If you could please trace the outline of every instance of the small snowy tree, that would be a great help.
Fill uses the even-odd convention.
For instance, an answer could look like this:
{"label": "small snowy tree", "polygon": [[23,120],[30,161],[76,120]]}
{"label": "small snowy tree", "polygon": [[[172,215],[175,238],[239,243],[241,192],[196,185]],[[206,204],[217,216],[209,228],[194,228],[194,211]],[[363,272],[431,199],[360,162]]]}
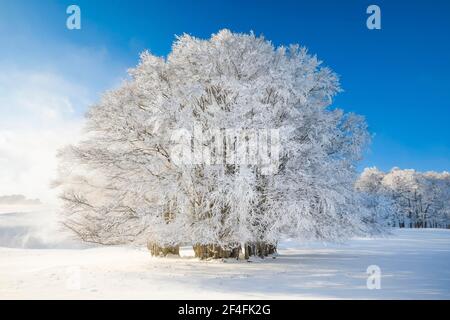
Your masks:
{"label": "small snowy tree", "polygon": [[370,168],[365,168],[356,182],[355,187],[358,192],[359,192],[365,207],[368,208],[372,215],[372,221],[381,225],[390,226],[399,226],[403,219],[399,214],[399,211],[396,204],[383,185],[383,178],[385,177],[385,173],[374,167]]}
{"label": "small snowy tree", "polygon": [[385,201],[386,198],[392,203],[391,226],[423,228],[421,227],[447,227],[449,223],[448,216],[450,185],[450,175],[446,172],[441,173],[431,172],[420,173],[414,170],[402,170],[398,168],[393,168],[390,172],[386,173],[382,172],[375,168],[366,168],[360,177],[356,184],[357,189],[377,197],[379,201]]}
{"label": "small snowy tree", "polygon": [[98,105],[92,107],[88,114],[85,136],[80,144],[61,150],[61,184],[63,189],[62,198],[66,204],[66,225],[85,240],[106,243],[120,243],[132,241],[148,241],[154,253],[176,252],[177,245],[191,242],[198,257],[236,257],[244,247],[247,255],[266,255],[275,251],[277,242],[284,236],[302,238],[339,239],[368,231],[370,213],[353,187],[356,177],[355,167],[369,138],[363,117],[330,108],[333,96],[339,91],[338,77],[304,49],[296,45],[276,48],[268,41],[252,34],[236,34],[224,29],[206,41],[186,35],[178,38],[167,58],[159,58],[147,52],[142,53],[140,64],[130,71],[131,79],[116,90],[106,93]]}

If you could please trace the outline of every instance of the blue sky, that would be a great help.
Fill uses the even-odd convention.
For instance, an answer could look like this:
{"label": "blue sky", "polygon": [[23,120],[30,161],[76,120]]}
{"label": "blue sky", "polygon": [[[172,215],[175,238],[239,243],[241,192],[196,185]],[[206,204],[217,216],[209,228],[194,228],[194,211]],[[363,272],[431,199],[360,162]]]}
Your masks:
{"label": "blue sky", "polygon": [[[298,43],[306,47],[340,75],[344,91],[335,99],[334,106],[364,115],[374,136],[373,143],[361,166],[376,166],[386,171],[395,166],[420,170],[450,170],[450,24],[450,2],[445,0],[425,1],[374,1],[356,0],[332,1],[260,1],[122,1],[80,0],[64,1],[0,0],[0,67],[3,74],[0,78],[0,125],[13,136],[18,127],[31,127],[42,131],[52,127],[59,137],[68,134],[67,129],[81,118],[88,105],[94,103],[104,90],[117,85],[126,75],[126,69],[137,64],[139,51],[147,49],[158,55],[167,55],[175,35],[185,33],[205,38],[223,28],[238,32],[248,32],[252,30],[257,34],[263,34],[276,45]],[[367,30],[366,25],[366,9],[372,3],[381,7],[382,30]],[[66,9],[71,3],[81,7],[82,30],[68,30],[65,26],[67,16]],[[6,157],[0,140],[0,157]],[[14,162],[12,155],[8,162]]]}

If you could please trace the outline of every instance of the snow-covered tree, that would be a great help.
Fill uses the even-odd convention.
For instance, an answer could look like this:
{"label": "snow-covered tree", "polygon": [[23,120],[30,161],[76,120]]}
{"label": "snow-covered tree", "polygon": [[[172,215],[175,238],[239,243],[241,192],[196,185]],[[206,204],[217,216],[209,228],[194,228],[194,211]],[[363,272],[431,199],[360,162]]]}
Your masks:
{"label": "snow-covered tree", "polygon": [[142,53],[139,65],[130,71],[131,78],[118,89],[106,93],[100,102],[88,111],[86,131],[82,141],[61,151],[61,171],[59,183],[63,189],[62,198],[65,203],[65,224],[85,240],[103,243],[148,242],[154,254],[176,252],[179,244],[191,242],[198,257],[236,257],[243,248],[247,255],[267,255],[275,250],[277,242],[284,236],[302,238],[337,239],[369,231],[371,213],[353,187],[356,177],[355,167],[369,138],[364,118],[330,107],[333,96],[340,91],[337,76],[306,50],[296,45],[276,48],[269,41],[251,34],[237,34],[223,29],[206,41],[185,35],[178,38],[167,58],[157,57],[147,52]]}
{"label": "snow-covered tree", "polygon": [[377,222],[382,225],[391,226],[399,226],[400,222],[404,219],[399,216],[400,212],[397,207],[391,196],[387,194],[385,189],[382,184],[385,173],[379,170],[375,167],[370,168],[365,168],[356,182],[355,185],[356,190],[360,193],[365,207],[369,208],[369,209],[372,214],[372,220]]}
{"label": "snow-covered tree", "polygon": [[390,220],[392,226],[421,228],[425,227],[448,227],[450,222],[448,213],[450,206],[450,174],[447,172],[440,173],[434,172],[428,172],[422,173],[411,169],[403,170],[396,168],[387,173],[382,172],[375,168],[366,168],[361,175],[356,184],[357,189],[368,193],[378,197],[378,199],[388,199],[391,201],[393,208]]}

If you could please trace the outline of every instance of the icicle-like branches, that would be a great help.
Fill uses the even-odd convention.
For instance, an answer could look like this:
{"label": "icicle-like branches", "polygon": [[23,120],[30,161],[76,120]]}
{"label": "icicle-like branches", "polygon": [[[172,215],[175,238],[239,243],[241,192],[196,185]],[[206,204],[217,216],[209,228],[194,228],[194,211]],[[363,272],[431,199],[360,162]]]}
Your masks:
{"label": "icicle-like branches", "polygon": [[107,92],[99,103],[88,112],[85,136],[80,144],[61,150],[61,174],[62,198],[66,204],[66,225],[85,240],[106,243],[116,243],[134,241],[149,242],[154,251],[165,252],[160,246],[175,248],[182,243],[193,243],[199,251],[218,247],[229,255],[245,242],[248,251],[273,251],[282,236],[305,238],[338,239],[367,231],[367,216],[354,189],[355,165],[369,139],[364,119],[329,107],[333,97],[340,90],[337,76],[303,48],[296,45],[276,48],[268,41],[253,34],[236,34],[224,29],[206,41],[186,35],[178,37],[166,59],[144,52],[138,66],[130,71],[131,79],[116,90]]}

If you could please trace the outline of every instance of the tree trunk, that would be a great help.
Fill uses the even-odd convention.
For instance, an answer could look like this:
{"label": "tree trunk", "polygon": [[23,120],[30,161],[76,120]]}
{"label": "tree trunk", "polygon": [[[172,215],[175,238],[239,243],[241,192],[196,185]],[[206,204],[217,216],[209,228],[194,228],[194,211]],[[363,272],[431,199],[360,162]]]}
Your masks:
{"label": "tree trunk", "polygon": [[210,244],[202,245],[204,244],[195,244],[193,247],[195,253],[195,257],[202,259],[206,259],[210,258],[213,259],[230,258],[234,258],[238,259],[241,248],[239,245],[231,249],[225,249],[218,245]]}
{"label": "tree trunk", "polygon": [[245,244],[245,256],[247,260],[250,256],[258,256],[262,258],[267,257],[268,255],[276,253],[276,246],[265,242],[254,242],[250,243]]}
{"label": "tree trunk", "polygon": [[178,245],[174,246],[161,246],[156,243],[150,242],[146,245],[150,251],[152,256],[162,256],[164,257],[170,254],[177,255],[179,255],[179,247]]}

